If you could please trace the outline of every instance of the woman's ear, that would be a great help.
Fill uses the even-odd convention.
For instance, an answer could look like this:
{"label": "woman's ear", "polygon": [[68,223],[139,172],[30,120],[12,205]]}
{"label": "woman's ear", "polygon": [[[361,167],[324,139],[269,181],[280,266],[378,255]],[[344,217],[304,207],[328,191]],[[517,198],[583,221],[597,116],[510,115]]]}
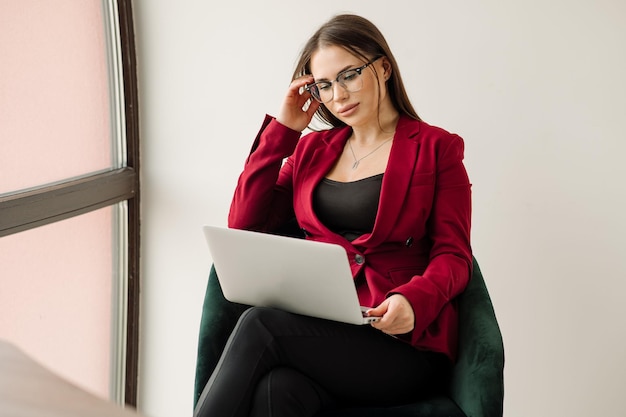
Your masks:
{"label": "woman's ear", "polygon": [[387,58],[388,57],[383,57],[382,59],[382,63],[384,80],[387,81],[391,77],[392,71],[392,66],[390,62]]}

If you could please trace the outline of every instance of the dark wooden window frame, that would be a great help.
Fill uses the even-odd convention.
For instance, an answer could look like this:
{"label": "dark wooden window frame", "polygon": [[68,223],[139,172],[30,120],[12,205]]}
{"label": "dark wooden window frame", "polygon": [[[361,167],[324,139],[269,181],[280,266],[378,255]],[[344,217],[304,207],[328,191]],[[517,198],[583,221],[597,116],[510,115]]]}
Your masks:
{"label": "dark wooden window frame", "polygon": [[46,186],[0,196],[0,237],[24,231],[79,215],[124,201],[128,203],[128,279],[126,369],[125,403],[136,407],[137,397],[138,349],[139,323],[139,285],[140,223],[139,137],[138,98],[133,20],[131,0],[118,0],[119,22],[123,72],[127,151],[127,166],[120,169],[99,173]]}

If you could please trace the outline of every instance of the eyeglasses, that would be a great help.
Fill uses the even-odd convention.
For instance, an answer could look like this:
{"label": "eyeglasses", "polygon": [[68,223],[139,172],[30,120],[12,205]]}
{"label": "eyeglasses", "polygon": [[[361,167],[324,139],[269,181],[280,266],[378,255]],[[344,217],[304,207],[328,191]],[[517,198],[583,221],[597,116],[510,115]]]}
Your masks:
{"label": "eyeglasses", "polygon": [[321,81],[306,85],[305,88],[312,96],[316,100],[321,103],[328,103],[334,98],[334,89],[332,84],[336,82],[347,91],[352,93],[360,90],[363,85],[363,80],[361,77],[363,70],[381,58],[380,56],[360,67],[346,70],[339,73],[334,81]]}

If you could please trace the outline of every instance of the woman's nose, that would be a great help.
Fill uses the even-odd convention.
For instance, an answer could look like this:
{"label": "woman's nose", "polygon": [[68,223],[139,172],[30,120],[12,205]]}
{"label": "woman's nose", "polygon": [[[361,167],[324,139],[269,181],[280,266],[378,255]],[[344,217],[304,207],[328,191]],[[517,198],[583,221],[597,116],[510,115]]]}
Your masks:
{"label": "woman's nose", "polygon": [[348,95],[349,94],[346,88],[339,83],[340,82],[336,82],[332,84],[333,92],[333,96],[334,100],[339,101],[345,99]]}

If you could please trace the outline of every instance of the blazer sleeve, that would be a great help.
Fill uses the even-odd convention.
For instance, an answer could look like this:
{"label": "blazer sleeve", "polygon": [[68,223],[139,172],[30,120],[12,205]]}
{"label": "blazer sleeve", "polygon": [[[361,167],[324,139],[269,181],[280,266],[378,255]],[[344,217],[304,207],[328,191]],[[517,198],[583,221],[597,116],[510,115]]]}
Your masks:
{"label": "blazer sleeve", "polygon": [[302,133],[288,128],[278,122],[270,116],[266,116],[262,126],[255,140],[242,172],[239,177],[229,211],[228,222],[229,227],[233,228],[267,232],[275,230],[293,216],[293,193],[292,176],[293,166],[290,160],[285,161],[293,152]]}
{"label": "blazer sleeve", "polygon": [[401,293],[411,302],[415,315],[415,326],[412,336],[413,342],[420,338],[423,332],[439,317],[442,310],[458,295],[465,289],[471,275],[472,263],[472,255],[470,241],[471,211],[471,187],[463,161],[464,144],[460,137],[452,134],[452,140],[442,150],[437,158],[436,181],[432,209],[427,224],[427,231],[432,244],[428,265],[423,274],[414,277],[407,283],[395,289],[391,293]]}

